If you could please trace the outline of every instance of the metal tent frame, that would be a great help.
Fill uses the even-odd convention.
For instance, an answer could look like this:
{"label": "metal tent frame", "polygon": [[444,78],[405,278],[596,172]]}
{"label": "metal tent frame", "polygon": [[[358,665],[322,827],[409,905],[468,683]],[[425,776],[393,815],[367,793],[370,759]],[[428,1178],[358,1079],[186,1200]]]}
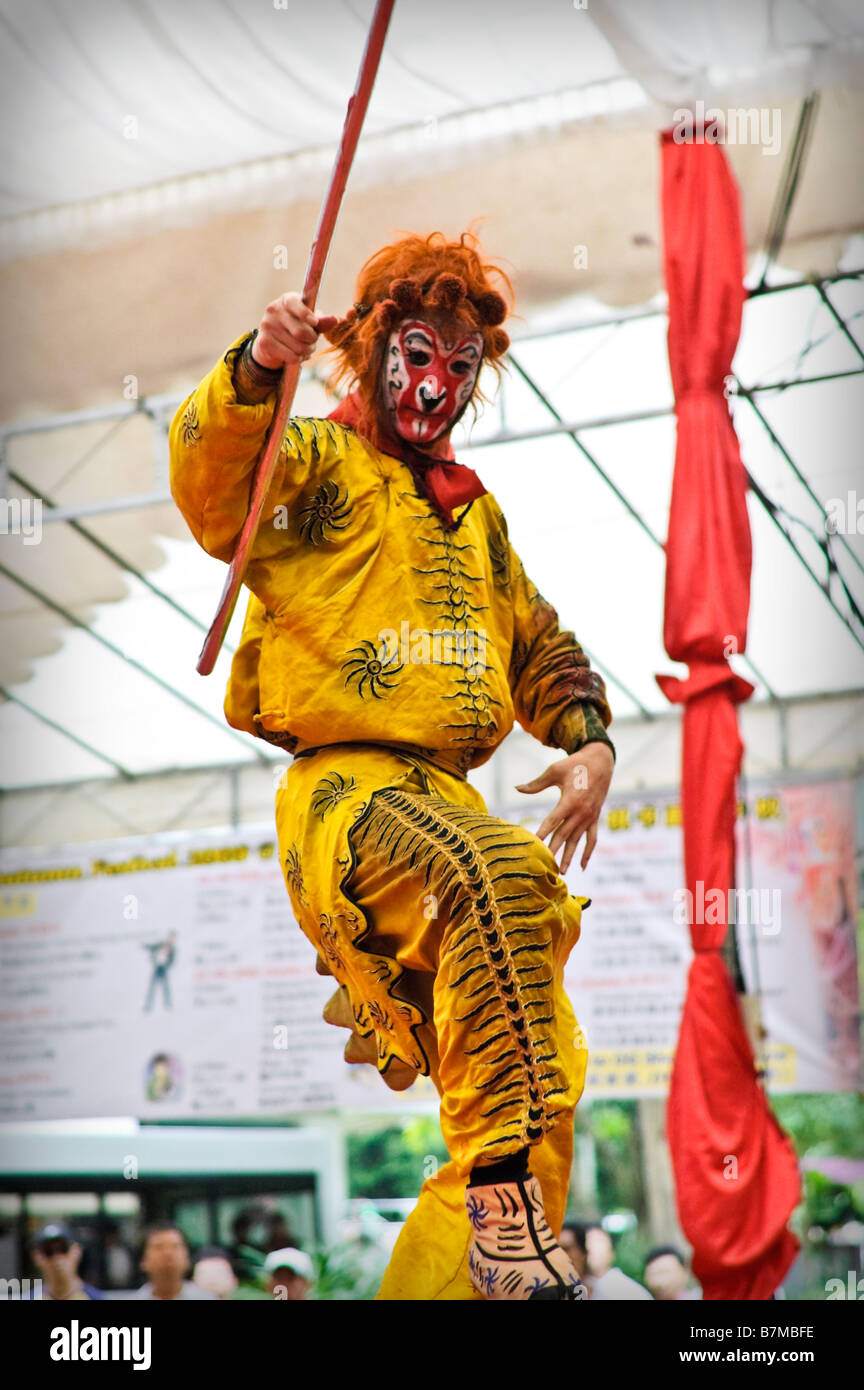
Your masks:
{"label": "metal tent frame", "polygon": [[[44,524],[66,525],[118,568],[144,585],[148,591],[202,633],[206,624],[85,525],[88,519],[173,503],[164,474],[168,424],[182,397],[178,395],[158,395],[133,402],[48,416],[0,428],[0,493],[7,496],[12,485],[22,498],[42,496]],[[864,350],[849,326],[864,314],[864,309],[845,319],[829,296],[832,285],[853,282],[864,286],[864,269],[772,286],[761,284],[750,292],[751,299],[782,293],[815,293],[826,306],[834,322],[832,332],[842,335],[853,347],[862,364],[854,370],[796,376],[781,381],[747,384],[734,377],[727,383],[729,400],[743,402],[759,421],[773,447],[819,509],[824,533],[819,535],[771,498],[752,473],[747,472],[751,491],[853,639],[864,651],[864,616],[843,574],[847,564],[864,573],[864,567],[844,536],[832,532],[826,510],[788,446],[768,419],[761,401],[766,397],[817,383],[864,376]],[[143,415],[150,419],[154,433],[154,476],[152,489],[138,495],[109,498],[65,506],[40,493],[20,471],[8,467],[8,444],[13,439],[101,421],[109,425],[103,440],[89,450],[84,462],[128,420]],[[566,436],[626,512],[660,551],[665,544],[602,466],[583,438],[586,433],[673,415],[673,405],[565,421],[521,361],[521,351],[539,339],[609,327],[619,330],[634,322],[665,315],[662,306],[585,321],[529,334],[514,341],[508,358],[512,370],[550,414],[550,424],[518,431],[505,427],[467,444],[461,452],[558,436]],[[270,763],[275,755],[259,749],[251,737],[233,730],[188,696],[101,635],[51,595],[44,592],[3,564],[0,574],[73,627],[86,632],[96,642],[244,746],[251,761]],[[120,778],[137,777],[108,754],[81,739],[74,728],[33,708],[16,689],[1,689],[1,693],[110,766]],[[643,722],[657,719],[604,661],[602,652],[589,653],[600,672],[634,703]],[[794,526],[805,526],[825,557],[825,574],[821,577],[796,545]],[[746,655],[744,660],[775,706],[785,701]],[[505,377],[499,398],[499,419],[506,420],[508,385]],[[802,348],[799,364],[828,334]]]}

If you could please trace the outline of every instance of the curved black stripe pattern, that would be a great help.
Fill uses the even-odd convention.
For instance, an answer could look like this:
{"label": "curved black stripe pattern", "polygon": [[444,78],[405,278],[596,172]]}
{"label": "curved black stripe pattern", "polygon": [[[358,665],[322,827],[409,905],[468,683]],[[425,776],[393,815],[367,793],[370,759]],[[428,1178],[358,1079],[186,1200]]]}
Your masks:
{"label": "curved black stripe pattern", "polygon": [[474,1089],[482,1098],[481,1118],[489,1120],[492,1137],[483,1143],[490,1156],[538,1141],[558,1116],[552,1099],[566,1090],[564,1073],[554,1066],[559,1051],[546,1025],[554,1022],[552,944],[543,911],[541,880],[549,877],[526,853],[525,833],[481,812],[429,795],[386,787],[373,794],[365,815],[352,831],[353,848],[358,858],[370,855],[417,875],[418,885],[435,892],[443,935],[438,977],[453,994],[453,1021],[466,1027],[462,1055],[470,1061]]}

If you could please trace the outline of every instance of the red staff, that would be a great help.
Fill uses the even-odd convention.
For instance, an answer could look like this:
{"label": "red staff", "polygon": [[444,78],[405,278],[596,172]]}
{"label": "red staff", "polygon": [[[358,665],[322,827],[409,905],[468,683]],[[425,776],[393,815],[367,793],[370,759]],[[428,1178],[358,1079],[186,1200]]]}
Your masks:
{"label": "red staff", "polygon": [[[340,144],[309,258],[302,295],[303,303],[314,309],[335,225],[377,72],[395,0],[378,0],[353,94],[349,101]],[[255,473],[249,511],[235,548],[218,608],[199,656],[196,670],[204,676],[212,672],[233,613],[260,522],[264,502],[269,489],[299,379],[301,365],[299,361],[285,367],[265,445]]]}

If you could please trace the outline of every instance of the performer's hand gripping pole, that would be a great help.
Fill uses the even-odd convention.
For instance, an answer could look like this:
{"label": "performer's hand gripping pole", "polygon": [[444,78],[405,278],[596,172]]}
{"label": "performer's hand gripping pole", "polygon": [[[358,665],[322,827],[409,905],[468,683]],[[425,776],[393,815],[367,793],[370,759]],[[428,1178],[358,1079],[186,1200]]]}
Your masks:
{"label": "performer's hand gripping pole", "polygon": [[[395,0],[378,0],[353,95],[349,101],[340,144],[309,258],[302,295],[305,305],[314,309],[336,221],[376,76]],[[285,366],[272,421],[253,480],[249,512],[236,544],[218,609],[200,654],[196,670],[206,676],[212,672],[233,613],[255,539],[300,375],[298,363]]]}

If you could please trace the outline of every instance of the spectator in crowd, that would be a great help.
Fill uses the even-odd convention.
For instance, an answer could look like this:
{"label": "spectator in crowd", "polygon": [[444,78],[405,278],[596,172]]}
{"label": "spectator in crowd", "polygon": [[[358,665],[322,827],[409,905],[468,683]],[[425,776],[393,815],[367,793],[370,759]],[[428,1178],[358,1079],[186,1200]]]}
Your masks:
{"label": "spectator in crowd", "polygon": [[104,1297],[101,1291],[81,1279],[77,1272],[83,1251],[81,1245],[75,1241],[70,1230],[65,1224],[57,1222],[45,1224],[37,1234],[33,1243],[32,1255],[42,1281],[41,1299],[55,1301],[75,1301],[100,1300]]}
{"label": "spectator in crowd", "polygon": [[197,1286],[186,1278],[191,1266],[189,1246],[180,1228],[170,1221],[159,1221],[148,1227],[144,1235],[140,1262],[141,1268],[148,1276],[148,1280],[133,1296],[139,1299],[168,1301],[187,1300],[215,1300],[216,1295]]}
{"label": "spectator in crowd", "polygon": [[268,1291],[273,1299],[279,1301],[296,1301],[305,1299],[314,1280],[314,1271],[311,1258],[305,1253],[293,1247],[288,1247],[269,1253],[264,1264],[264,1272],[268,1279]]}
{"label": "spectator in crowd", "polygon": [[602,1299],[602,1295],[598,1295],[588,1274],[587,1259],[586,1224],[579,1221],[567,1221],[562,1227],[559,1244],[568,1256],[577,1274],[584,1285],[589,1299]]}
{"label": "spectator in crowd", "polygon": [[[266,1254],[262,1236],[263,1230],[264,1212],[260,1205],[254,1204],[242,1208],[237,1212],[232,1223],[232,1235],[233,1239],[228,1251],[235,1273],[241,1281],[257,1279],[260,1268],[260,1254]],[[285,1245],[292,1243],[285,1241]]]}
{"label": "spectator in crowd", "polygon": [[229,1300],[234,1297],[239,1284],[228,1254],[221,1247],[209,1246],[201,1249],[197,1252],[192,1274],[192,1282],[199,1288],[209,1292],[221,1299]]}
{"label": "spectator in crowd", "polygon": [[282,1212],[278,1211],[271,1211],[267,1218],[267,1225],[264,1248],[266,1253],[276,1250],[288,1248],[296,1248],[296,1238],[290,1229]]}
{"label": "spectator in crowd", "polygon": [[689,1276],[684,1256],[677,1248],[671,1245],[655,1247],[647,1257],[645,1267],[645,1282],[655,1299],[661,1301],[696,1300],[701,1299],[701,1290],[697,1287],[688,1288]]}
{"label": "spectator in crowd", "polygon": [[614,1263],[615,1255],[612,1239],[608,1232],[599,1223],[587,1223],[585,1230],[585,1242],[588,1274],[586,1280],[593,1287],[594,1295],[606,1300],[615,1301],[651,1300],[652,1296],[641,1284],[625,1275]]}
{"label": "spectator in crowd", "polygon": [[122,1240],[116,1223],[109,1220],[104,1229],[104,1248],[106,1279],[106,1287],[111,1290],[120,1289],[128,1290],[133,1287],[136,1281],[136,1264],[134,1254]]}

